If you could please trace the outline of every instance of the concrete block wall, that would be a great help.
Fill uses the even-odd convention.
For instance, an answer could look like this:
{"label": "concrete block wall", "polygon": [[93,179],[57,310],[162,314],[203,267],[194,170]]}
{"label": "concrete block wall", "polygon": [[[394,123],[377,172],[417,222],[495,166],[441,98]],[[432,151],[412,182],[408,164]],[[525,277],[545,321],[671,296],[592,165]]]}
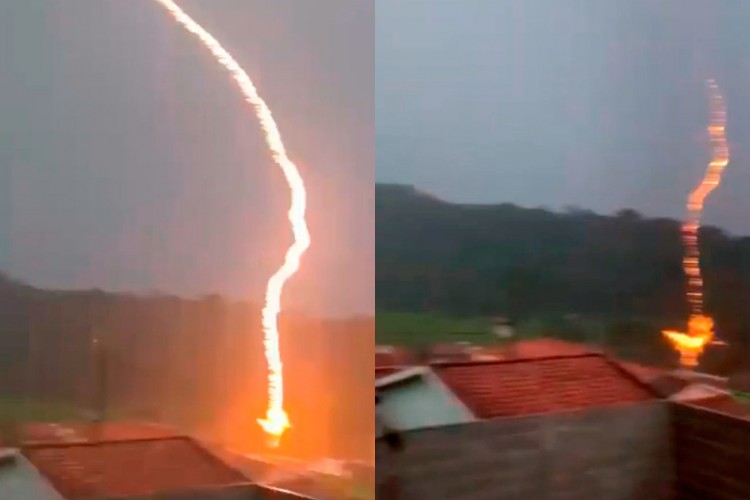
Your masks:
{"label": "concrete block wall", "polygon": [[750,421],[729,416],[706,409],[686,405],[674,404],[672,408],[672,427],[677,499],[750,499]]}
{"label": "concrete block wall", "polygon": [[378,474],[389,469],[399,472],[401,499],[420,500],[481,500],[522,499],[526,500],[589,499],[614,500],[671,499],[673,490],[673,468],[669,427],[669,406],[665,401],[643,403],[529,417],[495,419],[466,424],[410,432],[405,435],[406,450],[399,456],[394,456],[382,449],[378,449]]}

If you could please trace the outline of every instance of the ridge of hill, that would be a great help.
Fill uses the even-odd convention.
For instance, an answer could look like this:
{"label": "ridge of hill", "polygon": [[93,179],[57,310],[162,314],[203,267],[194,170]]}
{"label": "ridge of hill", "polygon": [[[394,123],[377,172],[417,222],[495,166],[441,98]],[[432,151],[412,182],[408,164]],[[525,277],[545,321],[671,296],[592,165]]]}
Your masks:
{"label": "ridge of hill", "polygon": [[[376,188],[376,307],[378,312],[425,312],[467,317],[505,314],[516,320],[538,315],[567,314],[646,318],[675,326],[687,315],[679,221],[665,218],[645,218],[633,210],[623,210],[609,217],[578,208],[559,213],[539,208],[523,208],[512,204],[480,205],[449,203],[407,185],[379,184]],[[731,237],[719,228],[706,226],[701,229],[700,239],[704,272],[706,308],[716,318],[719,328],[732,336],[742,335],[750,323],[750,313],[745,305],[750,302],[750,237]]]}

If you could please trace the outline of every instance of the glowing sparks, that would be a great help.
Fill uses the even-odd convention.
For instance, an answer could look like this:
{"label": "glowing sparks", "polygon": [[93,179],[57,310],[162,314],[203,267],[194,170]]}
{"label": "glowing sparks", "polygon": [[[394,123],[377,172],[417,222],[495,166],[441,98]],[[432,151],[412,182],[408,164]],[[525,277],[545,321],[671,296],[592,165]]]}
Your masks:
{"label": "glowing sparks", "polygon": [[683,267],[687,280],[687,298],[690,309],[687,333],[664,331],[664,335],[680,353],[682,366],[694,367],[704,347],[713,340],[713,319],[703,314],[703,280],[701,275],[698,233],[705,200],[710,193],[719,186],[723,172],[730,160],[729,151],[726,135],[726,106],[724,98],[714,80],[707,81],[710,101],[710,122],[708,130],[712,148],[712,159],[701,182],[691,193],[688,198],[686,219],[682,227],[684,251]]}
{"label": "glowing sparks", "polygon": [[713,321],[710,317],[703,315],[694,315],[690,317],[688,324],[688,333],[672,331],[664,331],[663,333],[670,341],[680,353],[681,364],[686,367],[695,367],[698,363],[698,358],[704,348],[713,338]]}
{"label": "glowing sparks", "polygon": [[281,307],[281,296],[285,283],[298,270],[301,257],[310,245],[310,235],[305,221],[306,199],[306,192],[303,180],[296,166],[288,157],[277,126],[270,110],[265,102],[259,95],[251,79],[238,63],[220,44],[217,40],[190,17],[172,0],[154,0],[160,4],[187,30],[197,36],[216,58],[218,62],[226,68],[237,83],[247,102],[252,106],[259,121],[268,147],[274,160],[282,170],[291,192],[291,205],[288,215],[291,224],[294,240],[287,252],[283,264],[269,280],[266,289],[266,302],[262,314],[265,353],[268,365],[268,404],[266,417],[257,421],[271,439],[271,444],[276,446],[286,429],[291,426],[283,405],[283,382],[282,363],[279,344],[278,317]]}

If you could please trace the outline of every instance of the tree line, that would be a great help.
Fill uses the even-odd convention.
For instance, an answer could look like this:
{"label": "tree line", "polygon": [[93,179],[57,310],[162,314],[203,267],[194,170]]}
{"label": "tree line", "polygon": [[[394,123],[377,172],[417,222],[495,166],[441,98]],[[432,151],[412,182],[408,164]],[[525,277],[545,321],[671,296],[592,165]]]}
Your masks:
{"label": "tree line", "polygon": [[[460,316],[505,315],[516,321],[541,316],[581,315],[636,320],[664,326],[679,326],[688,313],[682,264],[681,222],[664,218],[646,218],[632,210],[623,210],[610,217],[575,208],[559,213],[540,208],[528,209],[511,204],[473,205],[448,203],[404,185],[377,185],[376,192],[376,310],[380,311],[436,312]],[[747,345],[750,315],[750,237],[732,237],[717,227],[702,227],[700,233],[706,309],[717,321],[717,329],[728,341]]]}
{"label": "tree line", "polygon": [[[266,369],[258,304],[230,301],[215,295],[194,299],[167,296],[108,293],[96,290],[81,292],[41,290],[0,275],[0,392],[0,396],[63,403],[85,410],[84,414],[97,415],[103,410],[105,419],[158,421],[244,451],[264,451],[264,439],[255,420],[264,414],[266,400]],[[286,453],[303,457],[328,456],[366,460],[369,456],[371,429],[371,370],[364,374],[361,367],[373,362],[374,325],[372,319],[330,320],[298,316],[281,316],[280,323],[287,407],[293,424]]]}

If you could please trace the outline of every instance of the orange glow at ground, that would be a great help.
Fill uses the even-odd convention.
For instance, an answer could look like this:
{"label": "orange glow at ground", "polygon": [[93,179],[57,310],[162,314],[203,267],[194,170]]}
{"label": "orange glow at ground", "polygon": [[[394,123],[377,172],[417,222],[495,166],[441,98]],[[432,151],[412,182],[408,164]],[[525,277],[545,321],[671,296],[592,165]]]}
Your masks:
{"label": "orange glow at ground", "polygon": [[279,343],[278,318],[281,308],[281,297],[284,285],[298,270],[302,256],[310,245],[310,236],[305,218],[307,197],[304,182],[295,164],[288,158],[279,129],[267,104],[260,96],[252,80],[236,60],[222,46],[214,37],[187,14],[172,0],[154,0],[165,8],[179,24],[199,39],[235,80],[246,101],[253,109],[262,129],[266,143],[273,159],[282,171],[291,193],[291,204],[288,214],[294,239],[292,244],[287,251],[282,265],[270,278],[267,285],[265,306],[262,312],[262,321],[266,359],[268,366],[268,402],[265,418],[256,420],[269,438],[269,445],[277,447],[283,434],[290,426],[288,415],[284,409],[283,368]]}
{"label": "orange glow at ground", "polygon": [[699,357],[705,347],[713,338],[713,320],[703,313],[703,280],[701,274],[698,235],[705,200],[710,193],[720,185],[722,173],[730,160],[729,151],[726,135],[726,103],[714,79],[707,82],[710,101],[710,122],[708,130],[712,148],[712,157],[702,181],[689,195],[687,205],[687,216],[682,228],[683,242],[685,253],[683,260],[683,269],[687,279],[687,300],[691,310],[687,332],[663,331],[664,336],[680,354],[680,363],[686,367],[693,367],[697,365]]}
{"label": "orange glow at ground", "polygon": [[672,331],[664,331],[663,333],[673,346],[680,354],[680,362],[682,366],[691,368],[697,366],[698,362],[698,358],[707,344],[711,342],[713,338],[713,321],[710,317],[703,315],[697,315],[689,317],[687,333]]}

